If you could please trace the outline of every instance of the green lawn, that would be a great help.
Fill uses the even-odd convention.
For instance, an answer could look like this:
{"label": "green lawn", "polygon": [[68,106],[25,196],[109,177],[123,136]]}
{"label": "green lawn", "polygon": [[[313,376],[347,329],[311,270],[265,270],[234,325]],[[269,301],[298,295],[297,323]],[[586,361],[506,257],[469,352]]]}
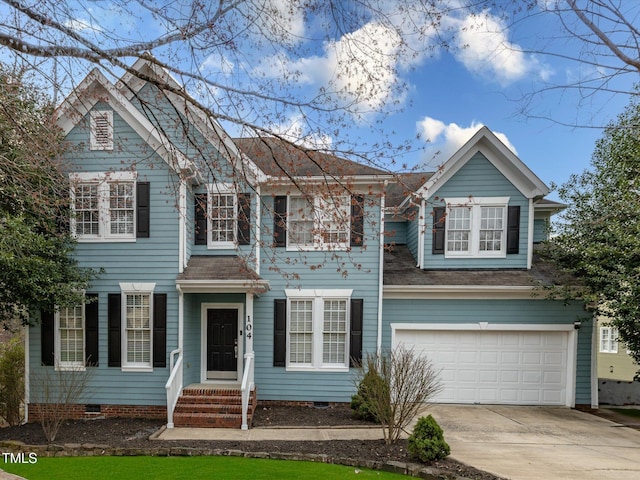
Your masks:
{"label": "green lawn", "polygon": [[110,480],[114,479],[121,480],[149,478],[156,480],[231,479],[245,480],[313,478],[332,479],[343,479],[347,478],[396,480],[407,478],[402,475],[338,465],[292,461],[241,458],[237,457],[91,457],[39,458],[36,464],[11,464],[2,462],[0,456],[0,468],[31,480]]}

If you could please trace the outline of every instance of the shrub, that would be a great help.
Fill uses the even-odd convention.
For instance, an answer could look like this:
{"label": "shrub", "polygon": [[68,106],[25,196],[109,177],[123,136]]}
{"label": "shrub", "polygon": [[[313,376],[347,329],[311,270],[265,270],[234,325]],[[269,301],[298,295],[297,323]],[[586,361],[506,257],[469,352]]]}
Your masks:
{"label": "shrub", "polygon": [[361,419],[378,423],[381,423],[377,416],[373,405],[372,392],[379,391],[384,388],[384,382],[376,370],[369,369],[365,374],[358,386],[357,393],[351,397],[351,408],[354,412],[354,417]]}
{"label": "shrub", "polygon": [[[354,383],[358,389],[359,399],[355,401],[358,408],[363,403],[374,417],[381,424],[384,436],[385,443],[390,444],[397,442],[405,428],[417,414],[420,408],[440,391],[441,385],[438,378],[439,372],[435,371],[431,363],[426,357],[400,345],[391,350],[378,355],[367,355],[364,363],[355,370]],[[370,379],[364,381],[368,374]]]}
{"label": "shrub", "polygon": [[450,454],[450,448],[444,439],[443,431],[434,418],[430,414],[426,417],[421,417],[414,428],[413,432],[408,439],[408,450],[413,457],[425,463],[429,463],[434,461],[443,459]]}
{"label": "shrub", "polygon": [[21,338],[16,337],[0,347],[0,418],[4,419],[9,425],[14,426],[19,424],[22,420],[21,409],[24,393],[24,371],[25,367],[24,348]]}

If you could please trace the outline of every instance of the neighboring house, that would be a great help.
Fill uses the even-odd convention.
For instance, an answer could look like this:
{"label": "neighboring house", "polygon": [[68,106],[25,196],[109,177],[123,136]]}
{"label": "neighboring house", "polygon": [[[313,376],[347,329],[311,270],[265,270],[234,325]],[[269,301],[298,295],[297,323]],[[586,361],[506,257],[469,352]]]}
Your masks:
{"label": "neighboring house", "polygon": [[618,341],[618,329],[608,324],[606,320],[598,319],[598,349],[597,360],[598,368],[597,370],[599,379],[617,380],[632,382],[639,368],[633,359],[629,354],[624,344]]}
{"label": "neighboring house", "polygon": [[[75,255],[81,266],[104,270],[86,293],[86,305],[42,312],[39,324],[28,329],[27,358],[32,379],[46,370],[91,369],[90,398],[70,409],[75,416],[98,412],[106,416],[166,416],[169,426],[248,426],[255,401],[325,403],[349,401],[354,391],[352,365],[366,355],[404,344],[417,347],[442,371],[443,390],[437,402],[591,406],[598,404],[592,360],[593,321],[579,323],[585,314],[581,306],[548,299],[536,286],[552,281],[549,269],[534,262],[533,243],[544,237],[543,225],[557,206],[542,199],[550,190],[485,127],[435,173],[394,176],[380,170],[322,153],[299,151],[276,139],[230,139],[221,128],[175,93],[161,92],[156,86],[127,74],[115,86],[95,69],[57,110],[57,120],[71,146],[68,156],[73,212],[71,228],[78,241]],[[170,77],[141,59],[132,67],[151,77],[157,76],[179,89]],[[33,401],[41,385],[30,382],[29,419],[37,419],[44,406]]]}

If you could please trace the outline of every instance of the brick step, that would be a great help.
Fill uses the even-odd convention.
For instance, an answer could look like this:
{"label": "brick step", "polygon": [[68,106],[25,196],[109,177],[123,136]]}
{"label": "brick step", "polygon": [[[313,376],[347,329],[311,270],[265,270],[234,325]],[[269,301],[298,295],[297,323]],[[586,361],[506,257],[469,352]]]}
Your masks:
{"label": "brick step", "polygon": [[178,401],[183,401],[187,403],[198,404],[210,404],[233,405],[240,405],[242,401],[242,396],[205,396],[187,395],[183,394]]}
{"label": "brick step", "polygon": [[242,393],[240,389],[233,389],[217,388],[213,389],[193,388],[183,388],[183,395],[198,396],[206,397],[217,396],[241,396]]}
{"label": "brick step", "polygon": [[180,413],[176,412],[174,415],[174,426],[179,427],[208,428],[240,428],[242,424],[242,414],[224,414],[202,413]]}
{"label": "brick step", "polygon": [[[190,403],[181,401],[176,405],[175,412],[194,413],[209,413],[232,414],[242,414],[242,406],[240,403],[232,405],[218,404]],[[250,403],[249,407],[249,411],[252,411],[252,406]]]}

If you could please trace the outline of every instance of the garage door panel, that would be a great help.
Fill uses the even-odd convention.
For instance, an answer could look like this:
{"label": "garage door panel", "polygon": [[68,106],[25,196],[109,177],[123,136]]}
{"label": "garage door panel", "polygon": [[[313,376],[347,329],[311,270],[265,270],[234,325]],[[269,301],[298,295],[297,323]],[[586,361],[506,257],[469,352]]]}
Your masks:
{"label": "garage door panel", "polygon": [[568,336],[567,332],[459,331],[397,330],[394,342],[412,346],[432,361],[436,371],[441,369],[440,378],[444,389],[433,401],[448,403],[480,403],[564,405],[566,396],[567,372],[567,354]]}

